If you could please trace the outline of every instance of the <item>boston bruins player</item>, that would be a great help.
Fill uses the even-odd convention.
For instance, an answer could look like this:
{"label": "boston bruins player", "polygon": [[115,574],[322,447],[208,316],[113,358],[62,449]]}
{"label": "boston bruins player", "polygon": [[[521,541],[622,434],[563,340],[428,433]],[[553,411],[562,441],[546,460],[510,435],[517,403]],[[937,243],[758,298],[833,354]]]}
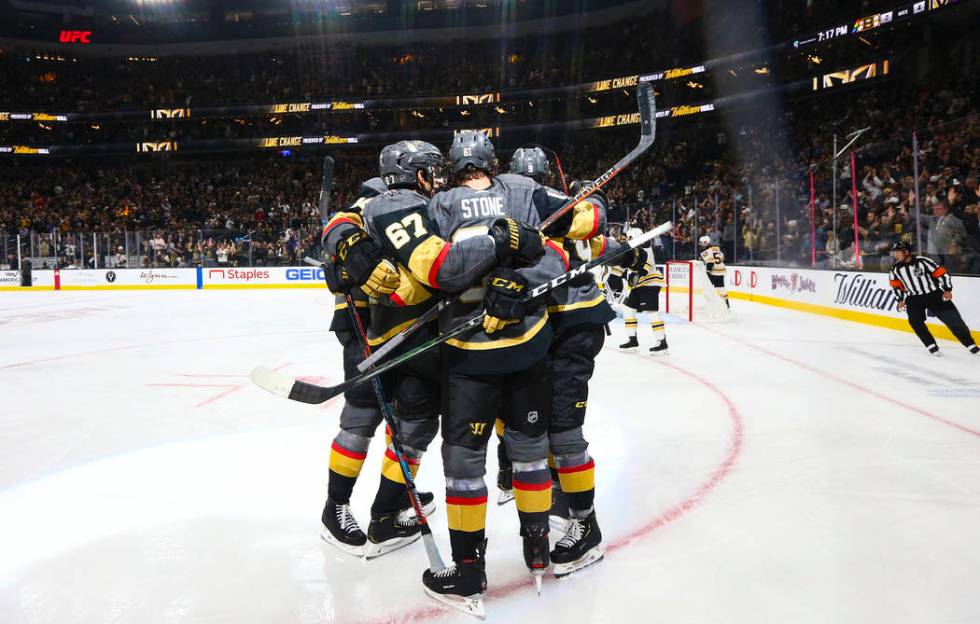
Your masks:
{"label": "boston bruins player", "polygon": [[[649,315],[655,343],[649,350],[655,356],[669,355],[664,322],[659,313],[659,295],[665,284],[663,275],[656,266],[649,250],[643,249],[642,267],[639,263],[627,273],[625,281],[630,289],[622,305],[628,310],[625,319],[628,341],[619,347],[625,349],[637,348],[639,344],[637,336],[638,322],[638,314],[645,312]],[[628,233],[629,238],[639,235],[640,229],[631,228]]]}
{"label": "boston bruins player", "polygon": [[[454,565],[439,573],[425,572],[422,579],[428,594],[441,601],[471,613],[482,613],[482,595],[486,585],[484,557],[487,491],[484,480],[487,443],[498,415],[505,423],[504,438],[513,467],[513,486],[521,527],[526,565],[538,582],[549,564],[548,515],[551,504],[551,477],[547,463],[548,448],[547,431],[551,396],[547,357],[552,335],[544,302],[522,303],[526,291],[567,270],[567,256],[556,244],[541,245],[540,235],[531,228],[540,246],[514,255],[512,263],[493,269],[484,280],[472,283],[440,321],[443,329],[457,325],[482,309],[488,313],[483,326],[448,341],[444,351],[443,456],[447,485],[447,510]],[[539,222],[535,202],[544,199],[530,180],[516,177],[505,184],[495,178],[496,160],[492,144],[483,133],[466,131],[455,137],[449,156],[458,187],[434,197],[428,211],[440,233],[455,242],[481,236],[513,221],[533,224]],[[527,231],[520,225],[514,235]]]}
{"label": "boston bruins player", "polygon": [[718,246],[711,243],[711,238],[707,236],[703,236],[699,238],[700,258],[704,262],[708,278],[718,294],[724,301],[727,307],[731,308],[725,284],[726,268],[724,262],[725,258],[723,253]]}

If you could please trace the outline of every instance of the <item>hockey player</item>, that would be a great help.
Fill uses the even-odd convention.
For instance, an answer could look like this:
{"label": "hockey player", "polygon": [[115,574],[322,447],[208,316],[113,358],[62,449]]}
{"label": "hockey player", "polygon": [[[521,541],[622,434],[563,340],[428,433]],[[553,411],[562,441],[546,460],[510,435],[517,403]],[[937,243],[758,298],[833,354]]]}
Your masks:
{"label": "hockey player", "polygon": [[[326,230],[325,249],[336,252],[335,291],[357,285],[371,296],[371,321],[368,331],[368,343],[376,349],[413,322],[435,302],[431,294],[436,289],[460,290],[501,261],[507,261],[524,244],[541,251],[537,231],[518,228],[515,223],[506,221],[489,234],[452,245],[437,236],[426,214],[429,198],[441,185],[443,161],[441,152],[430,144],[419,141],[403,141],[383,148],[380,158],[380,173],[388,190],[364,204],[361,212],[336,214]],[[403,445],[413,472],[437,429],[437,400],[439,396],[438,355],[434,350],[385,378],[386,388],[392,395]],[[404,480],[392,448],[388,449],[384,460],[381,484],[372,509],[372,523],[366,551],[372,557],[417,540],[419,526],[403,513],[394,516],[395,503],[404,494]],[[433,335],[422,329],[400,349],[408,349]]]}
{"label": "hockey player", "polygon": [[[551,477],[547,463],[548,446],[547,433],[551,396],[547,356],[552,336],[546,308],[541,302],[522,303],[528,289],[567,270],[567,256],[555,244],[548,244],[543,255],[516,254],[510,266],[497,266],[484,280],[473,283],[447,311],[440,323],[443,329],[456,325],[483,309],[488,313],[482,329],[475,329],[448,341],[444,350],[443,459],[447,485],[447,512],[454,565],[440,572],[425,571],[422,579],[429,596],[473,614],[483,613],[482,596],[486,586],[484,555],[487,490],[484,481],[487,443],[497,417],[502,416],[507,451],[513,465],[513,486],[521,527],[526,565],[538,582],[549,565],[548,514],[551,504]],[[531,181],[518,177],[504,184],[496,178],[496,160],[493,146],[483,133],[464,131],[455,137],[449,156],[458,187],[434,197],[429,212],[439,231],[453,242],[484,235],[510,220],[533,224],[539,222],[534,202],[544,200]]]}
{"label": "hockey player", "polygon": [[[324,539],[346,551],[372,558],[406,545],[420,537],[420,525],[407,505],[404,478],[390,443],[383,460],[381,481],[371,510],[371,520],[367,536],[363,534],[350,511],[348,501],[374,432],[382,419],[373,390],[368,384],[349,391],[341,420],[341,430],[334,442],[331,453],[330,496],[324,514]],[[365,293],[371,298],[355,297],[356,305],[364,304],[368,311],[364,318],[370,346],[377,347],[419,315],[430,303],[431,294],[402,276],[402,270],[383,256],[383,247],[370,237],[369,226],[374,211],[367,210],[372,201],[408,184],[404,176],[393,176],[390,149],[381,155],[381,178],[371,179],[352,209],[335,214],[324,230],[323,247],[330,261],[326,270],[331,289]],[[438,363],[435,354],[385,378],[386,388],[391,394],[410,468],[416,470],[421,456],[437,430],[438,378],[425,373]],[[354,334],[355,328],[348,328],[343,338],[346,375],[357,374],[356,365],[364,358]],[[426,515],[434,510],[432,493],[419,493]],[[341,302],[335,314],[335,323],[350,324]],[[437,151],[433,166],[441,165],[441,155]],[[428,181],[434,187],[435,173]]]}
{"label": "hockey player", "polygon": [[[555,484],[551,514],[565,518],[564,533],[550,554],[556,577],[566,576],[602,559],[601,534],[594,507],[595,489],[594,463],[583,434],[590,380],[594,371],[595,359],[604,344],[606,324],[615,318],[615,314],[598,288],[591,273],[586,273],[549,294],[548,310],[555,336],[549,351],[552,389],[551,419],[548,431],[552,478]],[[586,200],[580,202],[546,229],[545,233],[566,252],[573,267],[592,258],[591,241],[600,242],[605,225],[605,196],[597,190]],[[524,172],[538,183],[542,182],[547,172],[547,158],[539,147],[515,151],[510,167],[511,172]],[[556,190],[545,187],[549,201],[538,203],[540,216],[545,219],[568,202],[568,197]],[[570,190],[576,194],[582,187],[582,182],[573,182]],[[636,262],[637,253],[626,256],[626,262]],[[509,176],[499,176],[506,185]]]}
{"label": "hockey player", "polygon": [[713,245],[709,236],[703,236],[699,238],[700,258],[704,262],[708,278],[718,294],[724,301],[726,306],[730,309],[730,305],[725,284],[726,268],[724,262],[725,258],[723,253],[717,245]]}
{"label": "hockey player", "polygon": [[[650,251],[642,249],[644,256],[641,265],[627,272],[625,281],[630,289],[622,305],[629,310],[625,316],[625,325],[628,337],[627,343],[620,345],[620,349],[630,349],[639,347],[637,335],[639,313],[648,313],[654,338],[654,346],[648,351],[655,356],[669,355],[664,322],[659,313],[659,303],[660,293],[665,284],[663,275],[657,267]],[[640,230],[632,227],[627,234],[630,239],[640,234]]]}

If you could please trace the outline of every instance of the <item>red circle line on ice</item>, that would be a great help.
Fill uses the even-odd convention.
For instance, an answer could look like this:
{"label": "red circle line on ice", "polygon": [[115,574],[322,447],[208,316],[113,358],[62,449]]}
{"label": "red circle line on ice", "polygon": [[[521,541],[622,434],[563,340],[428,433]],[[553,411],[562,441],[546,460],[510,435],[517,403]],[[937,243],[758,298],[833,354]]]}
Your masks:
{"label": "red circle line on ice", "polygon": [[[744,425],[742,416],[730,397],[711,382],[695,373],[664,361],[637,354],[615,350],[615,353],[642,358],[668,368],[701,384],[719,399],[724,405],[731,423],[730,446],[723,460],[707,479],[691,494],[684,500],[675,504],[644,525],[606,545],[604,552],[608,555],[680,518],[697,506],[732,470],[740,456],[743,445]],[[418,622],[459,613],[448,608],[429,606],[402,613],[380,616],[360,621],[364,624],[380,624],[384,622]],[[529,577],[525,577],[501,586],[494,587],[487,592],[487,600],[495,600],[507,597],[522,589],[532,590],[535,584]],[[545,581],[555,581],[550,576]]]}

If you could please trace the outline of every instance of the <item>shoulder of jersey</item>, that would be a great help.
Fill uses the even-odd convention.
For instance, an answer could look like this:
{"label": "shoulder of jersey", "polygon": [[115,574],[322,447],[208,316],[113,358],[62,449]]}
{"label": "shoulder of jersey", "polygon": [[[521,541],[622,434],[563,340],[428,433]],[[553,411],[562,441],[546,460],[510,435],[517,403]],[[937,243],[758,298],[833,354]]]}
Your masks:
{"label": "shoulder of jersey", "polygon": [[379,177],[375,177],[368,180],[363,183],[359,195],[366,197],[370,197],[374,195],[379,195],[389,190],[383,180]]}
{"label": "shoulder of jersey", "polygon": [[502,174],[498,174],[494,179],[504,185],[512,188],[525,187],[530,188],[538,186],[538,183],[528,177],[517,174],[509,173]]}

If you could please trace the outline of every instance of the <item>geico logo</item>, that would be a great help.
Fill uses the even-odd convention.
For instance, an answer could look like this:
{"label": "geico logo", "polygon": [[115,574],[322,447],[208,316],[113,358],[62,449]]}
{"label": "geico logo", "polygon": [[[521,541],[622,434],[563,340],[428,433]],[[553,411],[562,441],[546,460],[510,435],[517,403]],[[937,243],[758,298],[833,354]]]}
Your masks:
{"label": "geico logo", "polygon": [[209,279],[213,278],[249,281],[253,279],[268,279],[271,273],[267,270],[248,270],[226,269],[209,269],[208,274]]}
{"label": "geico logo", "polygon": [[324,280],[325,278],[323,270],[318,268],[288,268],[285,273],[287,281],[309,281]]}

